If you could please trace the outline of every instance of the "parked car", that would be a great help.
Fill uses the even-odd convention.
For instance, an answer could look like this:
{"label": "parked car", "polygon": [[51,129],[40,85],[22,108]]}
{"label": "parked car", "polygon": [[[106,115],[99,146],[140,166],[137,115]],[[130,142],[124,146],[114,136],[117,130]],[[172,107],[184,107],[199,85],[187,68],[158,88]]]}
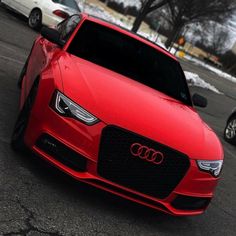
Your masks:
{"label": "parked car", "polygon": [[173,55],[151,42],[137,35],[111,24],[90,16],[82,14],[72,16],[58,25],[57,29],[43,28],[40,35],[36,40],[20,76],[18,83],[21,89],[20,111],[12,136],[12,147],[16,150],[23,150],[25,146],[58,168],[76,179],[136,202],[174,215],[194,215],[202,213],[207,207],[212,197],[219,178],[223,162],[223,149],[216,135],[200,118],[192,105],[206,107],[206,99],[196,94],[191,98],[185,77],[180,65]]}
{"label": "parked car", "polygon": [[236,145],[236,108],[234,108],[226,123],[226,126],[224,132],[224,139],[228,142],[234,145]]}
{"label": "parked car", "polygon": [[1,0],[2,3],[20,13],[24,15],[28,18],[28,24],[31,28],[38,29],[43,25],[51,26],[55,26],[60,22],[65,19],[69,16],[74,14],[80,12],[80,10],[75,0]]}

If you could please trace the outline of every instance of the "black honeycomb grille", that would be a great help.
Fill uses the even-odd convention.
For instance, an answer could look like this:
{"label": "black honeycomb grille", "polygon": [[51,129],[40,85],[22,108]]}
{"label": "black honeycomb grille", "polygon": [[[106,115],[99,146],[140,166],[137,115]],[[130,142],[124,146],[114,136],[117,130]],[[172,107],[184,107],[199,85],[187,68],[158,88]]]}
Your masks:
{"label": "black honeycomb grille", "polygon": [[[154,141],[131,132],[114,126],[108,126],[103,129],[98,163],[98,174],[102,177],[123,186],[142,193],[162,199],[167,197],[175,188],[185,175],[190,165],[189,159],[186,155]],[[134,143],[139,143],[164,153],[164,159],[160,166],[133,156],[130,151],[130,146]]]}

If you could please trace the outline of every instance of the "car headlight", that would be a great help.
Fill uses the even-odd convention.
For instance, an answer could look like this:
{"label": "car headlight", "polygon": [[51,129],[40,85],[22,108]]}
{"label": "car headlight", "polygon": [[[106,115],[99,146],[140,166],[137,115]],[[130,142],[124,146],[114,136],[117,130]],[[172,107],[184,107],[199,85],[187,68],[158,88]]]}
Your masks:
{"label": "car headlight", "polygon": [[92,125],[100,121],[97,118],[80,106],[58,91],[56,91],[54,95],[54,97],[51,104],[52,108],[58,113],[63,116],[74,118],[88,125]]}
{"label": "car headlight", "polygon": [[218,177],[221,171],[223,164],[223,160],[212,161],[198,160],[197,163],[199,168],[204,171],[211,173],[214,177]]}

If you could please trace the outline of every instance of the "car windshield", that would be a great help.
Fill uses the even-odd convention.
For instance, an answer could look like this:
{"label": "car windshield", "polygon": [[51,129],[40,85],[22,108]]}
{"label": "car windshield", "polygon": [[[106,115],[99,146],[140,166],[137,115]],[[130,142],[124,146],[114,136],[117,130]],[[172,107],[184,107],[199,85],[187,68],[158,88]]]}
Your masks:
{"label": "car windshield", "polygon": [[79,8],[77,4],[74,0],[54,0],[55,3],[59,3],[60,4],[74,9],[78,11],[79,11]]}
{"label": "car windshield", "polygon": [[162,92],[173,98],[174,98],[188,105],[192,104],[190,97],[188,88],[184,74],[178,62],[151,46],[125,34],[91,21],[86,20],[84,22],[69,46],[68,52],[74,55],[109,69],[130,78],[154,89]]}

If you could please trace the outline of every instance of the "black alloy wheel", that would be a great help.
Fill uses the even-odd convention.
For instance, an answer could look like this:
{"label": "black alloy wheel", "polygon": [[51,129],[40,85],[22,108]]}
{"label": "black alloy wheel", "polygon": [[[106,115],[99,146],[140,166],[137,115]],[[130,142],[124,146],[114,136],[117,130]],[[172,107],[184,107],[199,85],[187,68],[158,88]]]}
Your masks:
{"label": "black alloy wheel", "polygon": [[236,115],[235,115],[231,117],[227,123],[224,131],[224,139],[228,142],[234,145],[236,145]]}
{"label": "black alloy wheel", "polygon": [[36,30],[39,30],[42,26],[42,12],[38,9],[34,9],[30,14],[28,20],[28,25],[32,28]]}

